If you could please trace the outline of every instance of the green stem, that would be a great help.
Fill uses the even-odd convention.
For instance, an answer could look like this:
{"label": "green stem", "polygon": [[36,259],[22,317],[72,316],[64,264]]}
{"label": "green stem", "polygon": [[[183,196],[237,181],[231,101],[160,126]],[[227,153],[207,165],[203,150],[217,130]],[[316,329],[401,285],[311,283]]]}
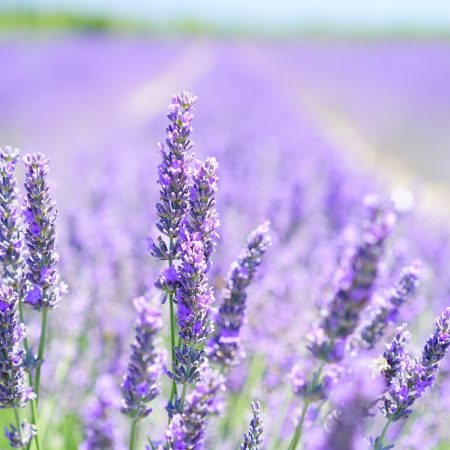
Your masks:
{"label": "green stem", "polygon": [[[41,450],[40,443],[38,429],[38,418],[37,407],[37,403],[36,399],[32,399],[31,401],[32,419],[32,424],[35,425],[36,429],[36,433],[34,437],[34,438],[36,445],[37,450]],[[28,446],[28,449],[30,449],[31,445],[31,440]]]}
{"label": "green stem", "polygon": [[[169,296],[170,316],[170,324],[171,342],[171,346],[172,364],[172,366],[175,361],[175,317],[174,306],[173,295],[172,292]],[[173,401],[174,396],[177,396],[177,387],[175,381],[172,381],[171,401]]]}
{"label": "green stem", "polygon": [[34,385],[34,389],[36,396],[36,404],[38,404],[39,400],[40,383],[41,373],[41,369],[43,361],[45,346],[46,335],[47,327],[47,316],[48,310],[44,307],[42,314],[41,331],[38,352],[38,365],[36,369],[36,372]]}
{"label": "green stem", "polygon": [[135,450],[136,446],[137,438],[137,433],[138,423],[137,419],[133,419],[131,424],[129,440],[129,450]]}
{"label": "green stem", "polygon": [[384,439],[391,424],[391,419],[389,419],[386,423],[378,440],[377,441],[375,448],[375,450],[379,450],[383,447],[384,441]]}
{"label": "green stem", "polygon": [[288,450],[294,450],[296,449],[301,438],[304,423],[309,405],[309,401],[306,401],[303,407],[301,415],[299,422],[296,427],[294,435],[290,444],[288,448]]}
{"label": "green stem", "polygon": [[[21,422],[19,412],[17,408],[14,408],[14,412],[15,416],[16,424],[20,438],[21,443],[22,441],[22,433]],[[24,447],[19,447],[22,448]]]}
{"label": "green stem", "polygon": [[181,399],[181,411],[183,411],[184,407],[185,400],[187,391],[187,383],[184,383],[183,385]]}

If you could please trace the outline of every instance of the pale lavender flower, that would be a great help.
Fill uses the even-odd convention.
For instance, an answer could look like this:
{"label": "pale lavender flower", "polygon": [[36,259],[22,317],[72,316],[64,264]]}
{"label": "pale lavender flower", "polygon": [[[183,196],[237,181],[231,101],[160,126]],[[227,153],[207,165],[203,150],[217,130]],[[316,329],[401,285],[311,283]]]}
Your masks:
{"label": "pale lavender flower", "polygon": [[262,436],[263,432],[263,422],[260,403],[257,401],[251,403],[251,407],[253,416],[250,422],[249,430],[243,437],[243,442],[241,445],[241,450],[258,450],[263,442]]}
{"label": "pale lavender flower", "polygon": [[15,174],[15,170],[18,159],[19,150],[9,147],[0,150],[0,177],[1,181],[0,186],[0,261],[3,267],[3,282],[11,285],[20,297],[23,288],[24,256],[23,254],[24,248],[22,226],[18,202],[18,192]]}
{"label": "pale lavender flower", "polygon": [[205,436],[208,416],[217,413],[217,397],[220,392],[224,390],[224,379],[220,373],[209,368],[205,367],[202,372],[200,381],[196,385],[194,391],[186,397],[186,402],[182,413],[174,415],[166,433],[167,447],[174,450],[200,450],[204,448]]}
{"label": "pale lavender flower", "polygon": [[59,256],[55,249],[56,231],[55,221],[57,214],[56,206],[50,194],[47,178],[49,171],[48,160],[40,153],[26,155],[23,159],[26,167],[26,178],[25,182],[26,196],[23,206],[23,212],[27,226],[25,235],[28,251],[26,278],[29,286],[24,301],[33,308],[39,310],[56,308],[62,295],[66,293],[67,287],[60,279],[57,267]]}
{"label": "pale lavender flower", "polygon": [[20,426],[20,430],[12,424],[10,424],[10,430],[5,426],[5,435],[8,440],[11,447],[16,448],[22,449],[28,446],[32,439],[36,433],[36,427],[28,422],[24,421]]}
{"label": "pale lavender flower", "polygon": [[24,406],[28,400],[32,399],[34,395],[31,389],[26,386],[25,373],[23,366],[24,351],[21,347],[21,342],[24,338],[25,332],[24,325],[20,323],[18,305],[19,299],[17,294],[11,286],[0,286],[0,408],[20,408]]}
{"label": "pale lavender flower", "polygon": [[159,259],[172,261],[177,258],[178,248],[177,241],[182,220],[187,206],[189,193],[188,188],[188,164],[191,158],[188,153],[193,146],[190,136],[192,129],[192,122],[193,116],[192,111],[196,98],[193,94],[186,92],[173,96],[170,111],[167,116],[170,122],[166,130],[166,142],[159,144],[162,158],[162,162],[158,167],[158,182],[161,186],[160,195],[160,201],[157,205],[159,220],[156,226],[162,235],[169,239],[169,243],[165,242],[162,236],[158,237],[157,244],[150,240],[149,244],[152,254]]}
{"label": "pale lavender flower", "polygon": [[208,342],[208,354],[211,359],[225,366],[232,366],[238,363],[242,355],[240,340],[240,331],[244,322],[247,296],[247,289],[255,276],[265,253],[271,242],[269,234],[269,222],[265,222],[252,231],[247,240],[246,245],[237,259],[232,265],[228,275],[221,305],[215,318],[216,330],[215,336]]}
{"label": "pale lavender flower", "polygon": [[354,332],[359,322],[360,315],[371,299],[379,272],[379,267],[384,251],[385,242],[391,233],[396,218],[391,206],[385,203],[376,197],[371,196],[366,198],[365,202],[367,217],[365,222],[360,244],[353,251],[349,260],[342,265],[337,286],[329,304],[321,311],[322,317],[319,329],[312,335],[310,349],[315,356],[326,361],[337,361],[343,358],[346,339]]}
{"label": "pale lavender flower", "polygon": [[135,327],[136,336],[131,348],[131,354],[127,372],[121,385],[123,397],[122,408],[122,412],[137,420],[147,416],[153,410],[147,406],[160,392],[160,385],[159,378],[162,372],[163,354],[160,348],[157,336],[162,327],[162,320],[160,312],[154,308],[148,298],[144,297],[139,297],[133,302],[137,311],[137,317]]}

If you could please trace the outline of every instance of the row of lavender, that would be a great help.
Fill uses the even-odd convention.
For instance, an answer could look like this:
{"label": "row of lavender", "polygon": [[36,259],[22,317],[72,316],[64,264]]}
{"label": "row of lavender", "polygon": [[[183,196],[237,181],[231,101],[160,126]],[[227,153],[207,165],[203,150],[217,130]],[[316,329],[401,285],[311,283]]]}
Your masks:
{"label": "row of lavender", "polygon": [[[328,239],[336,248],[330,260],[340,261],[338,273],[329,285],[321,288],[328,291],[321,306],[321,319],[310,337],[309,350],[314,358],[305,354],[285,359],[277,356],[256,372],[257,383],[249,389],[263,389],[258,393],[269,408],[284,377],[273,373],[297,361],[291,373],[295,393],[303,399],[302,413],[291,430],[288,423],[281,423],[279,436],[269,432],[274,449],[290,439],[290,448],[297,448],[305,424],[312,429],[305,444],[310,448],[330,448],[326,440],[318,443],[314,427],[330,429],[328,438],[340,443],[341,448],[360,448],[359,438],[371,432],[363,432],[369,407],[381,402],[382,415],[387,418],[386,425],[371,444],[374,448],[383,449],[389,425],[409,416],[412,403],[434,382],[439,364],[449,344],[449,311],[437,320],[434,334],[428,340],[420,358],[414,358],[404,349],[409,337],[401,326],[377,365],[380,383],[368,382],[368,364],[360,366],[389,328],[399,320],[400,306],[412,295],[417,283],[417,265],[405,269],[398,284],[393,290],[374,299],[384,277],[389,280],[396,271],[399,261],[390,261],[391,268],[382,267],[385,243],[392,232],[395,220],[394,206],[370,197],[366,203],[367,217],[360,231],[344,228],[339,238]],[[218,224],[215,202],[217,188],[216,161],[212,159],[189,170],[192,96],[184,93],[173,100],[165,148],[161,148],[162,162],[159,167],[160,199],[157,208],[159,219],[157,227],[163,237],[150,244],[152,255],[169,263],[156,283],[168,308],[170,362],[166,372],[172,383],[167,393],[169,421],[163,444],[148,431],[150,447],[199,448],[204,445],[207,417],[219,413],[225,374],[228,380],[230,414],[223,420],[211,442],[236,431],[232,420],[243,394],[237,394],[253,372],[254,361],[265,352],[253,351],[248,377],[243,370],[228,371],[241,360],[240,336],[245,310],[247,288],[268,244],[267,225],[260,227],[250,237],[246,248],[230,271],[218,311],[214,315],[210,310],[214,295],[208,281]],[[54,249],[54,206],[48,196],[46,161],[38,156],[26,159],[36,173],[27,176],[28,201],[24,214],[29,231],[26,235],[30,255],[26,260],[26,280],[16,281],[13,287],[23,301],[43,310],[38,357],[28,350],[26,359],[17,345],[22,334],[18,319],[19,300],[12,301],[5,319],[13,338],[13,353],[7,353],[9,363],[6,381],[23,387],[26,368],[36,397],[26,390],[32,402],[31,421],[40,428],[43,421],[38,419],[39,382],[45,339],[47,310],[55,306],[61,290],[54,267],[57,259]],[[156,337],[162,327],[161,312],[147,296],[135,300],[138,315],[135,340],[123,385],[123,411],[131,417],[130,448],[137,446],[138,423],[152,411],[147,404],[157,396],[164,357]],[[96,395],[87,411],[85,448],[120,448],[123,438],[114,423],[118,398],[116,381],[124,365],[117,362],[124,346],[107,335],[95,336],[96,328],[91,321],[79,334],[80,339],[91,333],[89,344],[78,342],[67,366],[75,370],[95,341],[104,355],[102,364],[97,354],[92,380],[96,380]],[[16,211],[16,192],[12,173],[18,155],[7,149],[4,154],[7,189],[5,208]],[[258,448],[261,440],[260,406],[255,402],[249,434],[244,437],[243,448]],[[5,234],[5,248],[21,248],[20,220],[9,221],[10,214],[6,214],[6,228],[20,237]],[[25,447],[35,428],[24,424],[22,434],[19,424],[7,433],[17,448]],[[278,234],[291,240],[296,231],[289,222],[289,228]],[[354,383],[370,389],[359,389],[357,398],[345,391],[354,392]],[[73,238],[70,246],[78,252],[85,249]],[[26,399],[5,406],[22,406]],[[329,273],[335,272],[335,263],[330,263]],[[11,367],[15,368],[17,375],[10,378]],[[34,443],[39,448],[39,433],[39,428]],[[314,359],[323,362],[314,369]],[[23,258],[13,256],[24,266]]]}

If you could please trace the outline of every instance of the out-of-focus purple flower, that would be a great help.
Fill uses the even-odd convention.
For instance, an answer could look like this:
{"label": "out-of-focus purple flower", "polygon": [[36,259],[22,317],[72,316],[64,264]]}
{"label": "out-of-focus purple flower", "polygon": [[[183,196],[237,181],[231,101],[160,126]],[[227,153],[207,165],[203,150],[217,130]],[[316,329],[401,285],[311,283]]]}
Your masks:
{"label": "out-of-focus purple flower", "polygon": [[160,195],[160,203],[156,204],[159,220],[156,226],[162,235],[168,238],[168,243],[159,235],[157,243],[150,241],[150,251],[156,257],[163,260],[173,260],[177,258],[178,247],[177,243],[181,222],[184,216],[187,205],[189,193],[188,188],[188,165],[190,158],[189,151],[193,146],[190,136],[192,129],[192,122],[193,116],[192,111],[196,98],[192,93],[183,92],[180,94],[173,96],[170,111],[167,116],[170,123],[166,129],[166,143],[160,143],[160,149],[162,161],[158,168],[158,182],[161,186]]}
{"label": "out-of-focus purple flower", "polygon": [[331,449],[340,450],[359,450],[367,447],[364,435],[364,420],[368,418],[371,414],[370,410],[373,405],[373,398],[382,392],[383,384],[367,375],[367,368],[362,364],[357,364],[352,367],[347,376],[342,378],[339,384],[336,385],[330,397],[330,402],[335,408],[327,425],[328,430],[320,435],[318,443],[312,447],[315,450],[327,450]]}
{"label": "out-of-focus purple flower", "polygon": [[158,341],[157,336],[162,327],[162,320],[160,312],[154,308],[149,299],[145,297],[139,297],[134,302],[137,312],[137,316],[135,328],[136,333],[135,340],[131,348],[131,354],[127,373],[124,378],[122,385],[123,402],[122,403],[122,412],[136,420],[147,416],[153,410],[147,406],[160,392],[160,385],[159,378],[162,372],[163,354]]}
{"label": "out-of-focus purple flower", "polygon": [[344,355],[344,348],[347,337],[354,332],[358,324],[361,313],[371,299],[378,275],[380,262],[384,252],[384,243],[391,233],[396,218],[391,205],[384,202],[373,195],[365,198],[365,203],[367,215],[360,243],[351,254],[350,259],[341,266],[339,279],[335,292],[326,308],[321,311],[322,318],[319,330],[312,335],[310,349],[316,357],[328,362],[341,360]]}
{"label": "out-of-focus purple flower", "polygon": [[55,203],[51,197],[47,180],[47,176],[49,172],[48,160],[40,153],[26,155],[23,159],[26,167],[26,177],[25,181],[26,197],[23,204],[23,212],[27,226],[25,236],[28,250],[26,279],[29,285],[24,301],[37,310],[56,308],[62,295],[66,294],[67,286],[60,279],[57,267],[59,256],[55,249],[56,231],[55,223],[57,212]]}
{"label": "out-of-focus purple flower", "polygon": [[11,447],[14,448],[18,448],[22,449],[28,446],[32,439],[36,433],[36,427],[28,422],[24,421],[20,426],[20,430],[12,424],[10,424],[10,430],[5,426],[5,435],[8,440]]}
{"label": "out-of-focus purple flower", "polygon": [[208,346],[209,358],[225,366],[232,366],[238,363],[242,354],[240,347],[240,331],[244,321],[247,295],[247,288],[251,283],[262,261],[263,256],[271,242],[269,232],[270,222],[265,222],[252,231],[247,240],[246,245],[237,259],[232,265],[228,275],[221,305],[215,318],[216,330],[215,336],[209,341]]}
{"label": "out-of-focus purple flower", "polygon": [[117,424],[114,419],[114,413],[117,409],[120,397],[116,383],[114,378],[109,375],[103,375],[97,381],[95,389],[95,396],[87,406],[84,417],[84,424],[85,438],[80,447],[80,450],[120,450],[124,448],[120,442],[121,438]]}
{"label": "out-of-focus purple flower", "polygon": [[20,408],[24,406],[26,402],[34,397],[32,390],[26,386],[25,377],[25,372],[23,366],[24,351],[20,346],[25,334],[24,325],[19,322],[18,296],[11,286],[0,286],[0,408]]}
{"label": "out-of-focus purple flower", "polygon": [[216,404],[218,395],[224,388],[224,379],[220,373],[209,368],[205,367],[202,372],[200,381],[196,385],[194,391],[187,397],[183,412],[179,414],[174,415],[166,433],[167,447],[174,450],[200,450],[204,448],[204,443],[208,416],[217,412]]}
{"label": "out-of-focus purple flower", "polygon": [[250,422],[249,430],[243,437],[243,442],[241,445],[241,450],[258,450],[263,442],[262,436],[263,432],[263,422],[260,403],[257,401],[251,403],[251,407],[253,416]]}
{"label": "out-of-focus purple flower", "polygon": [[358,327],[355,333],[355,345],[368,349],[372,349],[380,340],[388,326],[396,322],[398,315],[399,309],[407,300],[413,296],[419,284],[418,271],[418,266],[416,265],[404,269],[400,279],[396,287],[392,289],[389,299],[380,304],[376,305],[368,311],[367,315]]}
{"label": "out-of-focus purple flower", "polygon": [[19,210],[18,199],[18,192],[15,174],[15,170],[18,159],[19,150],[9,147],[0,150],[0,255],[0,260],[3,270],[3,283],[12,286],[19,296],[21,296],[24,266],[24,259],[23,252],[24,248],[22,226]]}
{"label": "out-of-focus purple flower", "polygon": [[295,395],[307,400],[310,402],[316,402],[327,398],[329,392],[337,383],[341,376],[343,369],[336,365],[329,365],[319,370],[314,371],[310,380],[306,377],[305,370],[298,365],[295,365],[291,370],[289,376],[292,386],[292,390]]}

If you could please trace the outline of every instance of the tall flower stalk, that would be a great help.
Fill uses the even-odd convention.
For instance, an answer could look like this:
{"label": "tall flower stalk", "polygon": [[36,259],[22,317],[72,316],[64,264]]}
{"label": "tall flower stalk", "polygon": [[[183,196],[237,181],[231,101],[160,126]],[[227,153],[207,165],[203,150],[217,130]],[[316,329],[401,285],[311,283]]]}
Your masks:
{"label": "tall flower stalk", "polygon": [[210,319],[210,309],[214,299],[214,293],[209,284],[207,275],[212,263],[211,259],[218,236],[217,229],[219,225],[215,196],[217,189],[217,171],[218,165],[215,158],[209,158],[203,163],[197,161],[195,167],[191,172],[191,183],[189,189],[189,204],[181,226],[179,239],[181,264],[178,268],[178,283],[175,299],[178,309],[178,317],[179,339],[175,352],[176,358],[169,376],[177,383],[182,385],[181,397],[169,407],[182,413],[187,392],[188,385],[198,381],[201,368],[205,361],[204,343],[213,330],[213,325]]}
{"label": "tall flower stalk", "polygon": [[[36,400],[33,404],[33,423],[37,426],[37,409],[40,391],[41,370],[44,357],[47,329],[47,317],[48,311],[54,309],[58,306],[60,299],[67,291],[67,287],[64,282],[61,282],[57,266],[59,258],[55,248],[56,234],[56,220],[57,212],[56,205],[51,196],[47,178],[49,171],[48,159],[40,153],[26,155],[23,159],[26,168],[25,181],[26,196],[23,203],[23,214],[26,222],[25,239],[28,251],[26,262],[25,284],[26,290],[23,303],[30,305],[34,310],[41,312],[41,328],[33,388],[36,395]],[[36,435],[36,443],[39,448],[39,439]]]}
{"label": "tall flower stalk", "polygon": [[[150,252],[158,259],[167,261],[168,266],[163,272],[156,285],[164,290],[164,301],[168,298],[170,313],[170,336],[172,365],[176,359],[175,351],[176,343],[176,331],[174,298],[178,279],[177,272],[173,265],[179,256],[179,246],[178,241],[181,223],[184,216],[188,202],[189,191],[188,186],[188,165],[191,159],[189,152],[193,146],[190,136],[192,130],[193,108],[196,98],[193,94],[186,92],[173,96],[170,111],[167,116],[170,122],[166,129],[166,141],[159,144],[162,161],[158,167],[158,182],[161,186],[160,193],[160,201],[156,206],[159,220],[156,226],[161,234],[155,243],[150,239]],[[171,399],[176,395],[176,385],[174,380],[172,387]]]}

